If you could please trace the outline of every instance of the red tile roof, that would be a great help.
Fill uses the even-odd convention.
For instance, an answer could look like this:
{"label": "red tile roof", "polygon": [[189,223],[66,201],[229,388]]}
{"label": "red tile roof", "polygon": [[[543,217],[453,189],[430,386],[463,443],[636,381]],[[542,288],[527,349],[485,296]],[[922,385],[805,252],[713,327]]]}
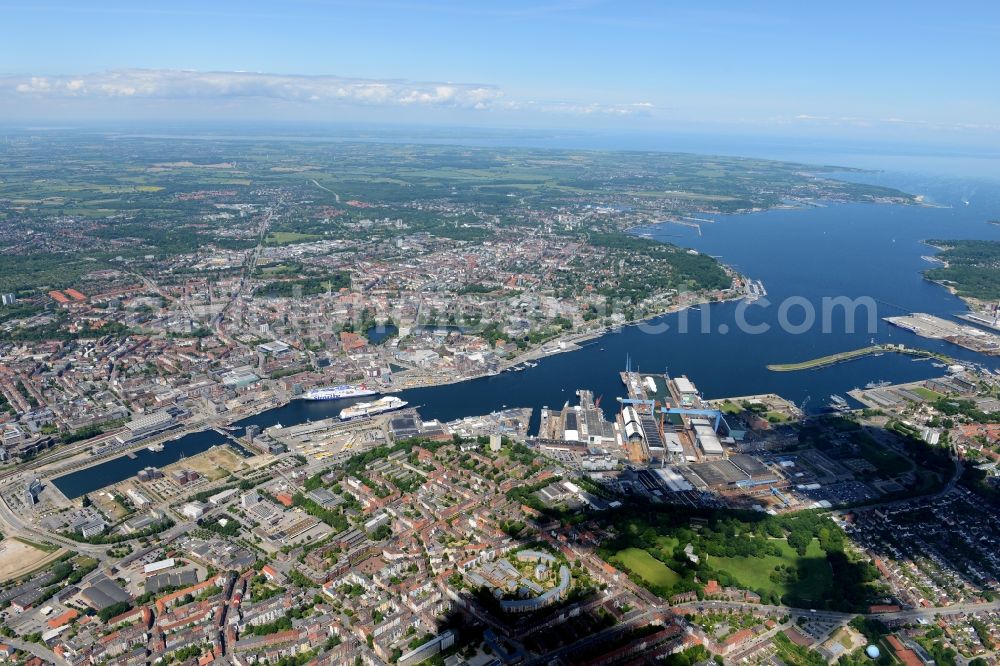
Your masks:
{"label": "red tile roof", "polygon": [[80,615],[76,609],[71,609],[58,616],[48,620],[47,625],[52,629],[58,628],[71,622]]}

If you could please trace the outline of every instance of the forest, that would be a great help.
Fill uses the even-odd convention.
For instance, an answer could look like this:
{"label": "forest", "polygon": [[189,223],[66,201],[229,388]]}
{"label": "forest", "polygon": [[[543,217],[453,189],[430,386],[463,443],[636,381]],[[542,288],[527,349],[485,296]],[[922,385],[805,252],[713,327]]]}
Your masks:
{"label": "forest", "polygon": [[924,274],[927,279],[945,284],[953,288],[959,296],[987,300],[1000,299],[1000,241],[978,240],[930,240],[926,243],[942,250],[935,257],[944,263],[943,266],[927,270]]}

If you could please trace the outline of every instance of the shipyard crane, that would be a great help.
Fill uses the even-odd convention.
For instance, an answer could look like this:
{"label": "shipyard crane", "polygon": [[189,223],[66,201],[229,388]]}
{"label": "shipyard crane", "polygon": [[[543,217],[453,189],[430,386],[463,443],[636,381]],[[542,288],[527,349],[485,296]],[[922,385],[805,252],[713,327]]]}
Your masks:
{"label": "shipyard crane", "polygon": [[681,408],[677,407],[673,408],[661,407],[660,410],[662,414],[676,414],[692,416],[703,416],[710,417],[715,419],[714,428],[717,432],[722,421],[722,414],[720,410],[714,409],[699,409]]}
{"label": "shipyard crane", "polygon": [[[692,416],[705,416],[715,419],[714,427],[717,432],[722,420],[722,414],[720,410],[716,409],[698,409],[675,407],[660,407],[661,414],[678,414]],[[655,409],[656,400],[645,400],[619,397],[618,401],[624,405],[648,405],[653,411]]]}

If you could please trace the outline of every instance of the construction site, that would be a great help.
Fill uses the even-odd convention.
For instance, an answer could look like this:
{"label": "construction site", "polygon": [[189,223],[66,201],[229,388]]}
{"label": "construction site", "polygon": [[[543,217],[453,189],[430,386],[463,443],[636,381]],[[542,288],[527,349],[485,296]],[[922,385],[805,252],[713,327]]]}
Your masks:
{"label": "construction site", "polygon": [[317,461],[341,462],[353,455],[389,443],[391,435],[390,424],[393,418],[398,419],[405,416],[407,412],[397,412],[391,416],[387,415],[353,422],[346,422],[333,418],[291,426],[283,427],[279,424],[266,429],[263,435],[285,446],[295,453]]}

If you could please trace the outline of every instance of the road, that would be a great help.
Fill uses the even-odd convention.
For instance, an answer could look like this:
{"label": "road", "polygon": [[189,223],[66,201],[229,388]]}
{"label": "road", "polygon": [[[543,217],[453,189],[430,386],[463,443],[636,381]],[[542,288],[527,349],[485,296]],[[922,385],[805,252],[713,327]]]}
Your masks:
{"label": "road", "polygon": [[315,179],[311,179],[311,182],[319,188],[329,193],[334,195],[336,203],[341,203],[340,195],[337,193],[322,185]]}
{"label": "road", "polygon": [[743,658],[751,653],[767,641],[771,639],[778,633],[794,626],[794,622],[790,621],[789,622],[778,625],[743,645],[741,645],[737,651],[728,656],[731,663],[739,663]]}
{"label": "road", "polygon": [[981,604],[966,603],[943,607],[937,607],[910,609],[887,613],[844,613],[832,611],[817,610],[761,604],[754,604],[743,602],[701,601],[683,603],[673,607],[672,610],[707,608],[715,609],[738,610],[747,612],[765,610],[777,613],[808,617],[820,621],[848,621],[860,615],[885,621],[914,620],[921,618],[931,619],[938,615],[945,616],[973,612],[987,611],[1000,609],[1000,601]]}
{"label": "road", "polygon": [[258,230],[258,241],[244,265],[238,289],[234,291],[225,305],[212,319],[212,326],[216,333],[221,339],[226,340],[221,328],[221,323],[226,312],[238,299],[244,295],[255,272],[259,260],[263,252],[267,235],[276,213],[275,207],[270,207],[263,213]]}
{"label": "road", "polygon": [[106,551],[108,546],[82,543],[60,536],[48,530],[36,528],[27,525],[10,509],[5,500],[0,499],[0,531],[9,536],[19,536],[32,541],[53,543],[71,550],[89,555],[102,562],[107,558]]}
{"label": "road", "polygon": [[49,663],[59,664],[61,666],[70,666],[67,660],[51,651],[46,646],[13,638],[5,638],[1,641],[10,645],[17,649],[31,654],[40,658]]}

